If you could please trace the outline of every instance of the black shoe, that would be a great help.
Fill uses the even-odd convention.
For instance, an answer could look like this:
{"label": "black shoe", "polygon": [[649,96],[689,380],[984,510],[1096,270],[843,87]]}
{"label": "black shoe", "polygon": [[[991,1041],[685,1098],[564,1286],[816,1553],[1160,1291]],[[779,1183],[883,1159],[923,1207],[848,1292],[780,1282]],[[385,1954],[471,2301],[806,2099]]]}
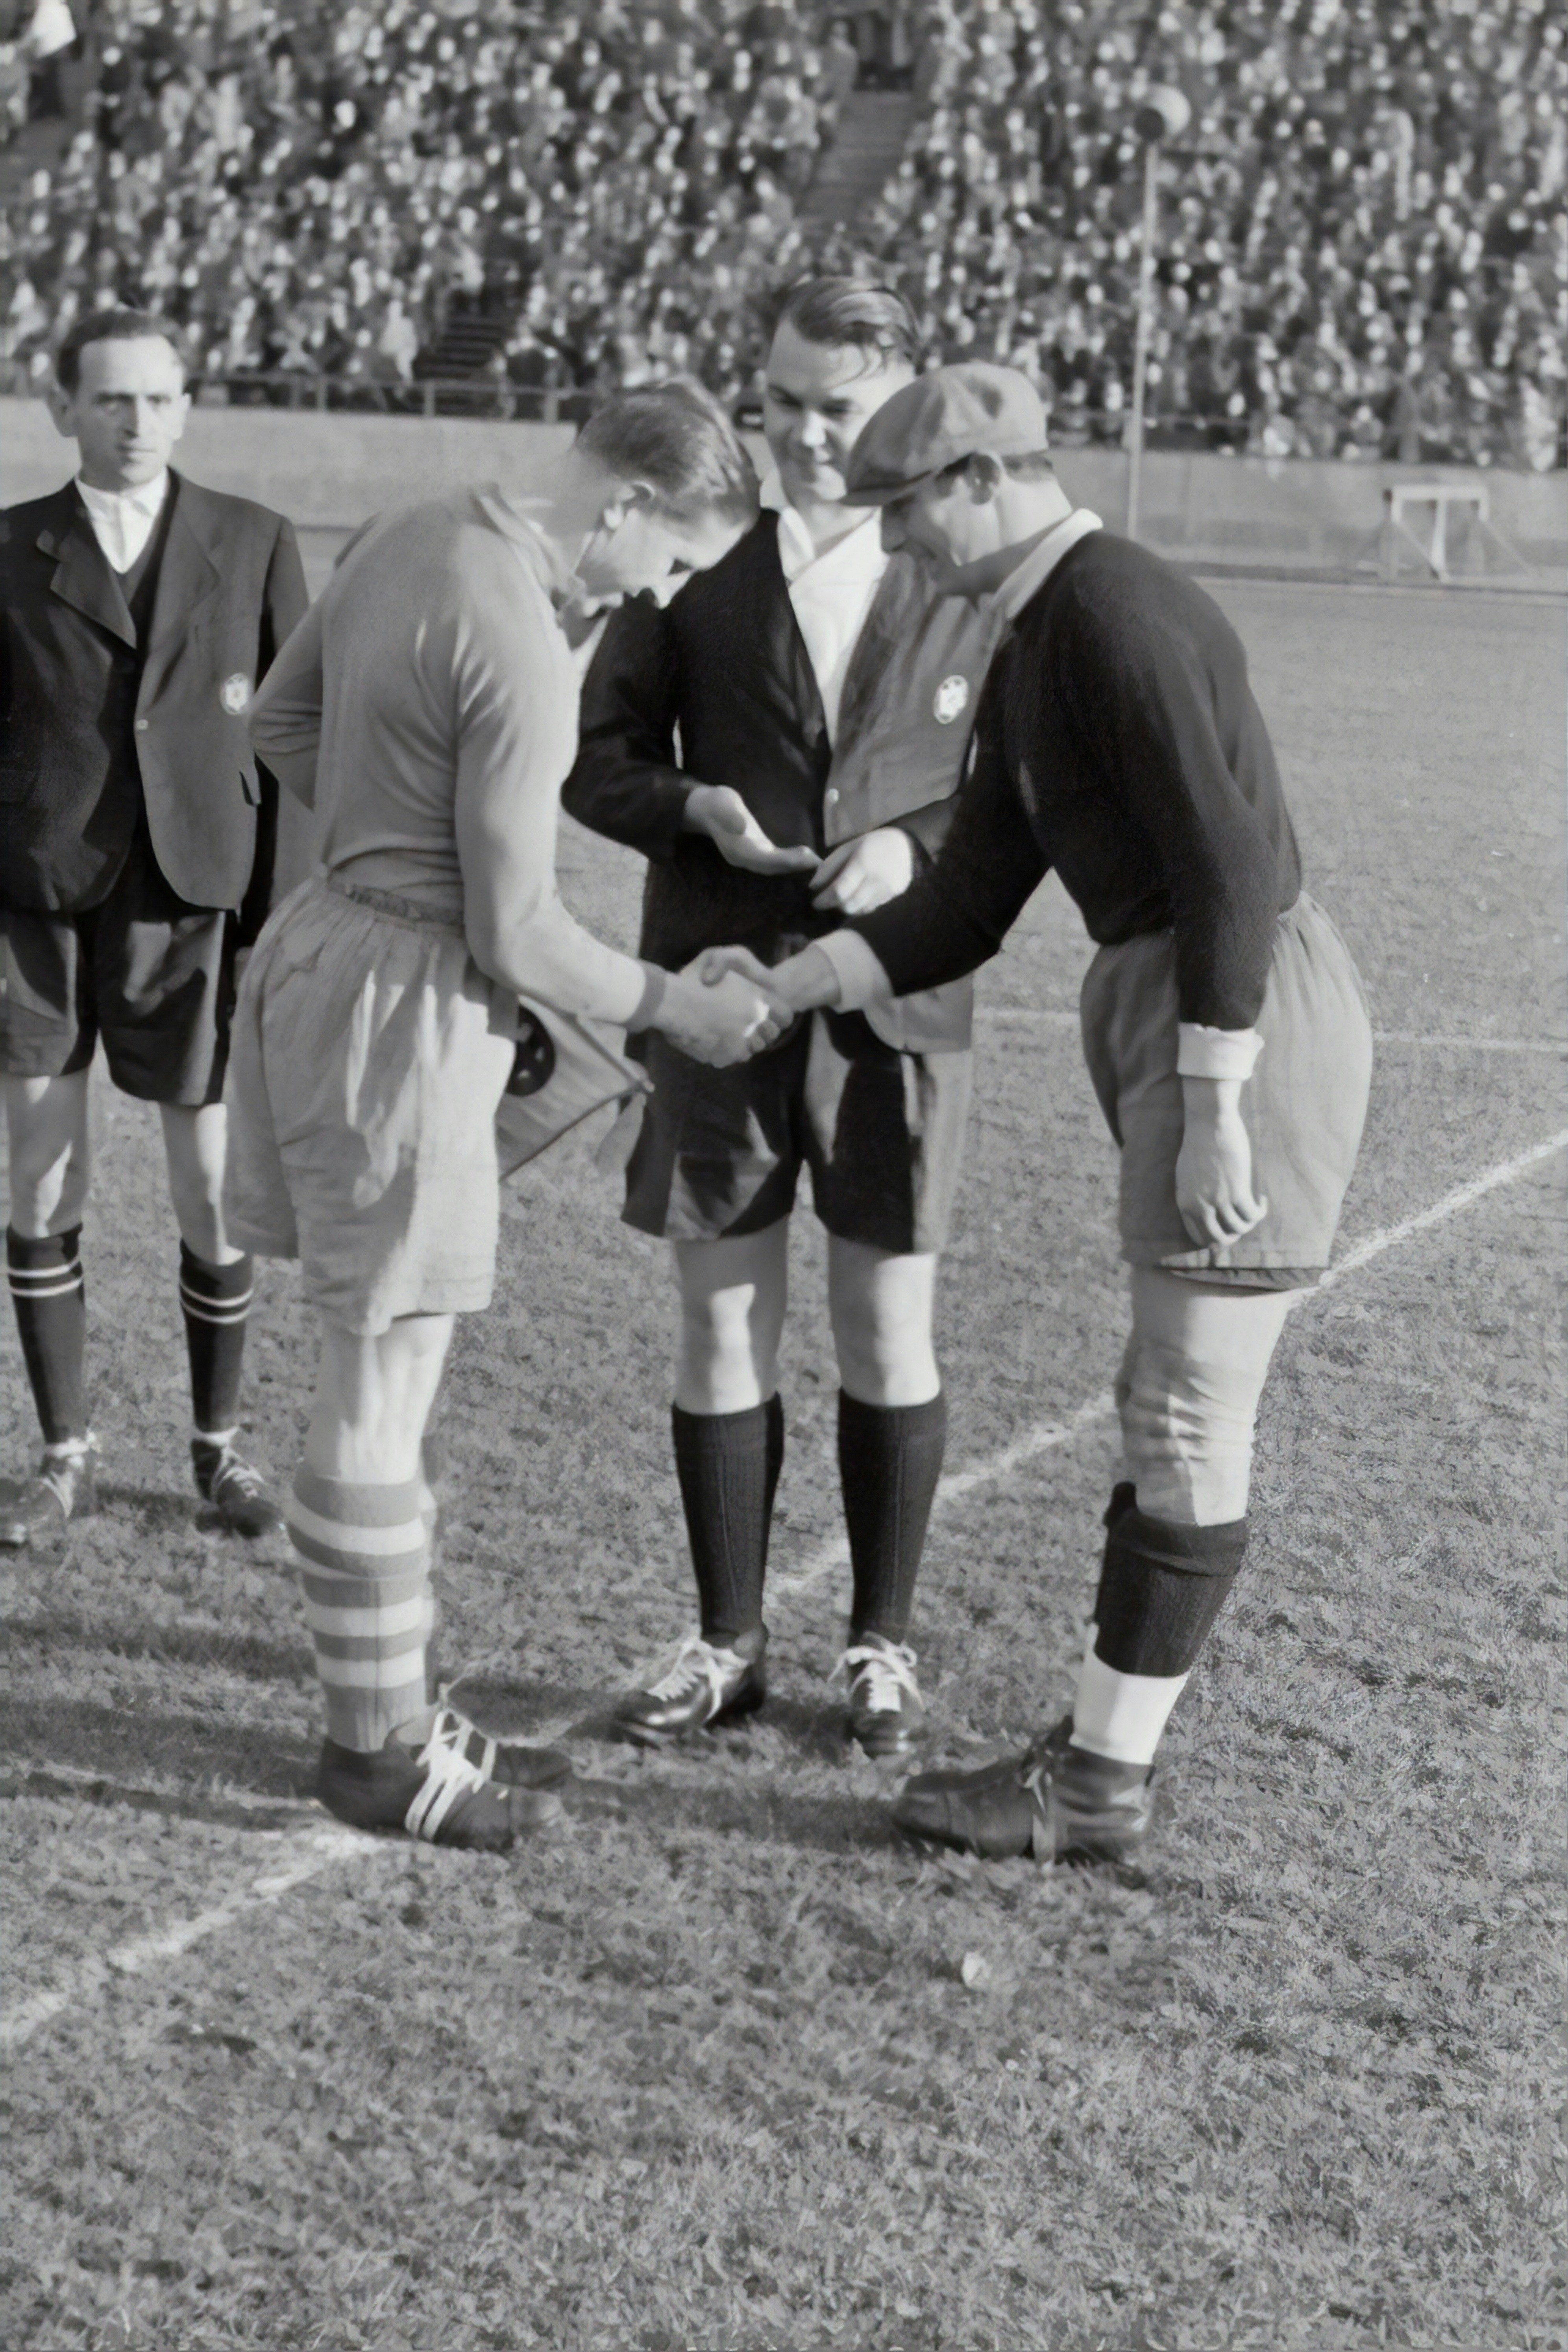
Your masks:
{"label": "black shoe", "polygon": [[95,1441],[89,1436],[64,1446],[46,1448],[37,1475],[23,1479],[0,1481],[0,1547],[16,1549],[58,1545],[69,1524],[96,1511],[94,1465]]}
{"label": "black shoe", "polygon": [[988,1859],[1011,1858],[1031,1853],[1043,1863],[1130,1860],[1146,1836],[1152,1814],[1152,1767],[1123,1764],[1070,1745],[1070,1717],[1024,1752],[967,1772],[932,1771],[908,1781],[892,1808],[894,1822],[905,1834],[956,1847]]}
{"label": "black shoe", "polygon": [[250,1539],[282,1537],[287,1529],[282,1509],[266,1486],[259,1472],[241,1457],[226,1442],[214,1442],[199,1438],[193,1440],[191,1451],[197,1491],[215,1508],[226,1532]]}
{"label": "black shoe", "polygon": [[470,1850],[505,1852],[517,1838],[562,1817],[562,1801],[547,1786],[570,1775],[570,1760],[559,1752],[489,1740],[452,1707],[439,1709],[424,1745],[416,1752],[392,1734],[380,1750],[363,1754],[324,1740],[318,1769],[317,1797],[340,1820],[364,1830],[401,1828],[427,1842]]}
{"label": "black shoe", "polygon": [[642,1745],[664,1745],[761,1707],[766,1696],[764,1629],[738,1638],[733,1648],[709,1643],[699,1633],[687,1635],[647,1685],[624,1696],[615,1706],[613,1721],[624,1737]]}
{"label": "black shoe", "polygon": [[878,1759],[908,1755],[915,1746],[925,1719],[925,1708],[914,1673],[916,1655],[912,1650],[873,1633],[852,1638],[838,1664],[848,1680],[848,1733],[868,1757]]}

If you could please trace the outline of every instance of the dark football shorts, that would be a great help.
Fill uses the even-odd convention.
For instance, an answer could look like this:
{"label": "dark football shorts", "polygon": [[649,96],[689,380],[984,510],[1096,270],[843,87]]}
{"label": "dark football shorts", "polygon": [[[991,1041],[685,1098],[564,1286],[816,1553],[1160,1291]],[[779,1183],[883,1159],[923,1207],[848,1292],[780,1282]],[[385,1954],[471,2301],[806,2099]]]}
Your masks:
{"label": "dark football shorts", "polygon": [[971,1083],[972,1056],[966,1050],[919,1055],[886,1046],[860,1014],[827,1013],[803,1018],[777,1046],[733,1067],[716,1071],[687,1056],[655,1032],[639,1042],[654,1086],[627,1170],[626,1223],[669,1240],[708,1240],[760,1232],[791,1213],[802,1163],[810,1168],[815,1212],[831,1235],[905,1255],[934,1253],[945,1241],[958,1182]]}
{"label": "dark football shorts", "polygon": [[195,1108],[221,1100],[234,996],[236,915],[193,907],[175,896],[157,866],[142,826],[109,895],[98,907],[72,914],[49,914],[0,908],[0,1076],[21,1077],[59,1077],[87,1069],[101,1036],[111,1081],[127,1095],[154,1102]]}

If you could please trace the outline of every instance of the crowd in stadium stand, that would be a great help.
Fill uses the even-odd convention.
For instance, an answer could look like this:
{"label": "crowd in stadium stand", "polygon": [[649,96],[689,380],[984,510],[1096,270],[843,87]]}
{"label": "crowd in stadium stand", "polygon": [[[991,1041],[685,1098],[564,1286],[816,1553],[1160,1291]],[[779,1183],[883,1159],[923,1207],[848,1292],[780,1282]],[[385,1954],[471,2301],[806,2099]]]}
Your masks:
{"label": "crowd in stadium stand", "polygon": [[1436,457],[1549,466],[1558,446],[1563,385],[1564,22],[1549,0],[1182,0],[1152,15],[1073,0],[979,10],[946,0],[929,10],[921,116],[869,233],[878,250],[918,286],[930,335],[945,347],[1007,357],[1054,387],[1058,435],[1121,409],[1130,385],[1142,179],[1131,102],[1152,81],[1180,88],[1194,112],[1166,163],[1151,392],[1157,413],[1191,419],[1198,440],[1273,455]]}
{"label": "crowd in stadium stand", "polygon": [[[1040,383],[1058,440],[1120,437],[1130,389],[1143,168],[1134,107],[1151,81],[1181,87],[1194,114],[1164,163],[1150,409],[1167,438],[1269,455],[1437,457],[1543,467],[1561,460],[1564,27],[1551,0],[1178,0],[1155,12],[1127,0],[924,0],[877,9],[700,0],[76,0],[93,60],[86,116],[52,166],[34,173],[0,235],[0,358],[25,382],[70,314],[115,295],[165,308],[188,323],[198,363],[213,381],[258,373],[344,380],[394,402],[459,313],[497,321],[485,379],[500,408],[690,369],[733,400],[751,390],[755,295],[811,263],[866,263],[912,298],[933,355],[1008,358]],[[914,91],[905,158],[850,242],[794,217],[857,79]],[[0,79],[16,121],[35,0],[0,23]]]}

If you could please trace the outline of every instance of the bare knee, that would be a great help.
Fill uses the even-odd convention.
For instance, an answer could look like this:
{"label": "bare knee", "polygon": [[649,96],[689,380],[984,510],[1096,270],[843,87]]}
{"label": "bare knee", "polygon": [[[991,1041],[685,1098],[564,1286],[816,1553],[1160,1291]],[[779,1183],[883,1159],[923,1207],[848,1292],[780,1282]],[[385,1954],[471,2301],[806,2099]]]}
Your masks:
{"label": "bare knee", "polygon": [[226,1142],[226,1117],[222,1104],[197,1107],[161,1106],[171,1201],[183,1241],[195,1255],[211,1263],[223,1264],[241,1255],[228,1244],[224,1223],[222,1201]]}
{"label": "bare knee", "polygon": [[716,1414],[752,1410],[773,1394],[787,1289],[787,1226],[782,1225],[738,1241],[676,1244],[676,1268],[680,1301],[680,1337],[675,1402],[688,1412]]}
{"label": "bare knee", "polygon": [[9,1152],[9,1222],[14,1231],[29,1240],[68,1232],[80,1223],[89,1187],[90,1167],[87,1112],[87,1078],[85,1073],[49,1081],[9,1080],[5,1087]]}
{"label": "bare knee", "polygon": [[369,1339],[325,1322],[316,1393],[305,1449],[306,1463],[323,1475],[369,1483],[402,1483],[419,1475],[420,1451],[426,1421],[439,1384],[455,1323],[450,1316],[416,1316],[399,1319],[385,1332]]}
{"label": "bare knee", "polygon": [[930,1255],[900,1255],[832,1238],[829,1244],[829,1303],[840,1381],[847,1392],[867,1404],[894,1408],[927,1403],[939,1393],[940,1379],[932,1337],[936,1258]]}

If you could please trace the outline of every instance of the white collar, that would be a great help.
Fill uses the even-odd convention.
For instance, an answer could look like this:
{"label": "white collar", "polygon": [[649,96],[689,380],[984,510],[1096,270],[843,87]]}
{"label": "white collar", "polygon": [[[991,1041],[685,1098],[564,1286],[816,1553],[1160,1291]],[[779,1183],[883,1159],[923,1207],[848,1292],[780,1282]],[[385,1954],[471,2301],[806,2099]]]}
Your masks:
{"label": "white collar", "polygon": [[761,506],[779,515],[778,540],[781,565],[787,584],[792,584],[809,566],[831,566],[835,576],[865,580],[879,577],[887,561],[880,545],[879,517],[876,509],[868,509],[865,520],[826,550],[818,551],[800,514],[789,502],[776,467],[770,467],[760,487]]}
{"label": "white collar", "polygon": [[75,484],[89,513],[108,518],[119,518],[128,507],[155,521],[160,512],[169,486],[169,470],[165,467],[153,479],[121,492],[110,491],[87,484],[79,473]]}
{"label": "white collar", "polygon": [[1081,539],[1102,527],[1101,518],[1087,509],[1075,509],[1047,530],[1010,574],[987,596],[975,600],[981,610],[1011,623],[1037,593],[1067,551]]}

